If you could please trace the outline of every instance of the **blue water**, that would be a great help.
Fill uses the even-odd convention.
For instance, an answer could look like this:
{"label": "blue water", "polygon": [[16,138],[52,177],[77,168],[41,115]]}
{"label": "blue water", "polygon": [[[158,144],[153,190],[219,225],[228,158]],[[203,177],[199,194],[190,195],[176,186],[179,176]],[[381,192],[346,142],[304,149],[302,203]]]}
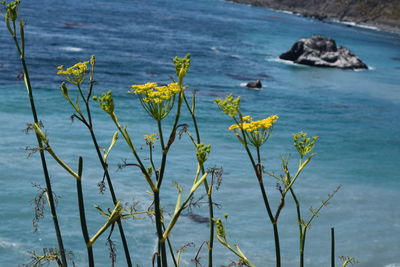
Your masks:
{"label": "blue water", "polygon": [[[105,220],[92,206],[111,207],[109,194],[99,195],[97,186],[102,174],[87,133],[78,122],[71,123],[69,117],[72,111],[58,90],[60,78],[55,75],[57,65],[69,66],[96,53],[98,62],[95,95],[112,88],[115,96],[116,111],[122,124],[126,124],[137,145],[143,145],[142,135],[156,131],[156,126],[142,110],[137,99],[126,93],[130,85],[150,81],[167,82],[174,73],[171,58],[192,53],[192,65],[186,81],[191,89],[197,89],[199,124],[204,141],[213,145],[207,166],[223,166],[225,173],[221,189],[215,192],[215,201],[221,205],[215,216],[229,215],[227,230],[232,243],[237,242],[250,260],[257,266],[273,266],[274,258],[272,229],[267,222],[257,183],[241,145],[227,129],[231,122],[213,104],[214,99],[230,93],[241,96],[243,112],[260,119],[276,113],[280,118],[268,143],[263,146],[262,155],[266,168],[278,172],[281,154],[292,154],[292,168],[296,166],[296,153],[292,147],[291,134],[302,130],[320,136],[316,156],[295,186],[305,214],[310,206],[316,207],[338,184],[344,185],[342,189],[314,222],[309,233],[306,249],[306,262],[309,267],[329,266],[330,228],[336,228],[337,255],[356,257],[362,267],[400,267],[400,183],[399,179],[400,131],[400,62],[392,59],[400,56],[400,35],[322,22],[264,9],[215,0],[193,1],[78,1],[24,1],[21,10],[26,18],[27,57],[40,118],[45,124],[52,146],[74,169],[79,155],[85,158],[84,185],[90,234],[94,233]],[[1,187],[0,266],[15,266],[30,261],[28,252],[56,246],[51,219],[47,210],[38,232],[34,233],[32,227],[33,207],[30,202],[38,191],[31,184],[44,184],[38,155],[27,158],[26,147],[35,147],[35,136],[22,133],[26,124],[32,121],[23,82],[15,78],[21,70],[13,44],[3,24],[0,28],[0,154]],[[359,55],[373,70],[359,72],[316,68],[283,63],[276,58],[297,40],[315,34],[327,35]],[[73,252],[78,266],[87,266],[76,202],[75,181],[49,158],[49,163],[55,193],[59,196],[58,211],[66,248]],[[125,159],[132,160],[125,144],[121,139],[111,155],[109,162],[118,198],[127,202],[140,201],[139,208],[146,209],[151,202],[147,186],[136,169],[128,169],[117,172],[117,165]],[[174,207],[176,193],[172,182],[177,181],[188,189],[195,170],[192,146],[184,139],[175,143],[170,155],[162,196],[165,212],[170,213]],[[151,258],[155,248],[155,228],[149,218],[124,222],[134,263],[143,266],[151,266]],[[182,266],[194,266],[191,260],[202,242],[207,239],[208,227],[182,216],[172,235],[174,247],[178,248],[189,242],[196,242],[183,255]],[[296,217],[292,201],[288,201],[281,218],[280,229],[284,266],[296,266],[298,261]],[[96,132],[101,145],[107,146],[115,129],[109,118],[93,105]],[[110,266],[104,235],[95,243],[94,250],[100,266]],[[215,266],[226,265],[237,258],[217,243],[215,249]],[[272,204],[276,208],[278,195],[273,178],[265,178]],[[263,90],[255,91],[244,88],[239,84],[258,78],[265,84]],[[118,246],[117,266],[125,266],[121,245]],[[206,216],[206,207],[197,208],[193,211]],[[181,121],[192,124],[187,112]],[[165,122],[166,131],[172,126],[168,118]],[[145,148],[139,153],[146,157]],[[118,242],[118,232],[113,239]],[[204,250],[201,258],[206,261]]]}

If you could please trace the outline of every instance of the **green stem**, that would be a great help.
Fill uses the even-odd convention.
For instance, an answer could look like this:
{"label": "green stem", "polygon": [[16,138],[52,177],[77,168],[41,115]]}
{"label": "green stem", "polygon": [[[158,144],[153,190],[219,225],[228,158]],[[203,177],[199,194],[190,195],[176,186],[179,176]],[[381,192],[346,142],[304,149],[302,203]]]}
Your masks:
{"label": "green stem", "polygon": [[[173,140],[173,136],[176,134],[176,129],[179,121],[182,103],[184,93],[182,85],[182,81],[180,78],[179,83],[179,85],[181,89],[181,90],[179,94],[178,105],[174,123],[170,134],[169,137],[167,146],[163,148],[163,154],[161,164],[159,179],[157,184],[157,188],[160,189],[163,180],[165,169],[168,151],[171,144],[171,140]],[[162,121],[157,121],[160,122],[159,124],[161,127],[161,122]],[[160,138],[161,140],[161,135]]]}
{"label": "green stem", "polygon": [[333,226],[331,229],[331,267],[335,267],[335,234]]}
{"label": "green stem", "polygon": [[262,195],[265,207],[266,207],[268,215],[273,226],[274,237],[276,257],[276,266],[279,267],[281,266],[281,259],[280,248],[279,233],[277,223],[277,218],[274,218],[269,202],[265,188],[263,182],[261,164],[261,160],[259,147],[257,147],[257,156],[258,164],[254,166],[254,160],[250,151],[247,144],[246,137],[246,136],[243,130],[242,129],[243,135],[243,139],[245,142],[245,147],[248,154],[251,160],[253,165],[253,169],[255,170],[257,178],[258,178],[259,185]]}
{"label": "green stem", "polygon": [[119,123],[115,114],[113,113],[112,112],[111,116],[115,124],[119,131],[123,136],[131,151],[137,161],[146,180],[150,186],[153,192],[158,192],[158,187],[156,187],[151,179],[151,178],[146,169],[135,149],[133,145],[132,141],[126,129],[123,129]]}
{"label": "green stem", "polygon": [[296,209],[298,225],[299,229],[299,244],[300,262],[300,267],[304,267],[304,249],[303,234],[303,230],[301,216],[301,212],[300,203],[292,188],[289,189],[294,200],[296,205]]}
{"label": "green stem", "polygon": [[82,157],[79,157],[79,163],[78,174],[80,178],[81,179],[76,179],[77,187],[78,198],[78,202],[80,217],[81,226],[82,232],[87,250],[89,266],[93,267],[95,266],[92,246],[88,246],[90,238],[88,232],[85,213],[83,194],[82,186],[81,181],[83,166],[83,162]]}
{"label": "green stem", "polygon": [[165,147],[164,139],[163,137],[163,133],[162,129],[161,120],[157,120],[157,124],[159,133],[160,140],[162,151],[164,151]]}
{"label": "green stem", "polygon": [[307,229],[309,228],[305,227],[304,226],[301,240],[301,252],[302,252],[300,260],[303,262],[303,265],[301,266],[304,266],[304,253],[306,239],[307,231]]}
{"label": "green stem", "polygon": [[[170,252],[175,267],[178,267],[179,261],[179,255],[178,258],[178,262],[176,259],[174,253],[174,249],[173,251],[172,245],[170,241],[169,237],[166,238],[167,242]],[[164,223],[162,223],[163,231],[165,231],[165,227]]]}
{"label": "green stem", "polygon": [[[208,267],[212,267],[213,265],[213,255],[214,233],[214,222],[212,219],[214,218],[213,203],[212,196],[212,192],[209,187],[207,179],[204,182],[205,189],[207,193],[208,198],[209,216],[209,221],[210,227],[209,231],[208,258]],[[188,102],[185,94],[183,94],[183,98],[185,102],[187,108],[191,115],[196,135],[197,143],[200,144],[201,142],[197,121],[195,114],[195,96],[193,93],[192,109],[190,106]],[[205,173],[203,165],[201,169],[203,175]]]}
{"label": "green stem", "polygon": [[160,201],[159,192],[154,192],[154,205],[155,209],[156,225],[158,240],[159,248],[159,252],[157,256],[161,262],[161,267],[166,267],[168,266],[167,261],[167,257],[165,245],[165,242],[161,241],[163,240],[162,221],[162,216],[161,212]]}
{"label": "green stem", "polygon": [[[48,171],[47,164],[45,156],[43,149],[43,145],[41,140],[38,134],[36,132],[36,137],[39,149],[43,172],[46,185],[46,189],[51,213],[56,235],[56,237],[60,254],[63,267],[64,266],[68,266],[66,258],[65,253],[62,236],[58,220],[53,194],[50,177]],[[35,124],[39,123],[34,101],[33,92],[30,80],[27,66],[24,55],[21,50],[17,39],[14,30],[14,33],[10,31],[20,56],[20,60],[23,67],[24,73],[24,78],[25,84],[27,91],[32,113],[33,119]],[[15,30],[15,21],[13,21],[14,28]],[[24,44],[24,40],[22,40],[22,44]],[[23,25],[20,26],[23,27]]]}
{"label": "green stem", "polygon": [[[116,205],[118,201],[114,190],[111,178],[109,174],[107,165],[102,155],[94,132],[92,128],[88,128],[90,132],[94,146],[98,156],[100,162],[103,168],[106,178],[109,189],[114,205]],[[130,254],[129,249],[125,235],[122,223],[120,219],[118,219],[117,222],[118,228],[120,233],[121,241],[123,245],[126,260],[129,267],[133,266],[132,263]]]}

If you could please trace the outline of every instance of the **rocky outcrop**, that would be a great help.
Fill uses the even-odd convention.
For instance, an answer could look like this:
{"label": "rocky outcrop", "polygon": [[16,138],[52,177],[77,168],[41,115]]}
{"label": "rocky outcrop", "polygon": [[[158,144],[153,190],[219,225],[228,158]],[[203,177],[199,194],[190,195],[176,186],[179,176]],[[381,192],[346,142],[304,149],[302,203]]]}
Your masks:
{"label": "rocky outcrop", "polygon": [[298,14],[323,20],[331,20],[347,22],[353,22],[357,24],[372,26],[391,31],[400,32],[400,0],[339,0],[314,0],[310,1],[288,0],[227,0],[230,1],[257,6],[266,7],[279,10],[291,11]]}
{"label": "rocky outcrop", "polygon": [[256,89],[262,88],[262,84],[260,80],[257,80],[249,82],[246,84],[246,87],[251,88],[258,88]]}
{"label": "rocky outcrop", "polygon": [[341,46],[337,46],[335,41],[323,36],[311,36],[313,37],[300,39],[294,44],[290,50],[280,55],[280,59],[293,61],[294,63],[322,67],[332,67],[346,69],[368,69],[368,66],[349,50],[346,48]]}

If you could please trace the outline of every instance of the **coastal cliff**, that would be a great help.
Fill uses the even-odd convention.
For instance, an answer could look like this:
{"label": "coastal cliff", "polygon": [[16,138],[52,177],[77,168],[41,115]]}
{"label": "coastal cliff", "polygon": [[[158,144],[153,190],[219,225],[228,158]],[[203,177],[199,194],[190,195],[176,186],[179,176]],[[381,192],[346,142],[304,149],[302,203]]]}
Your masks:
{"label": "coastal cliff", "polygon": [[390,31],[400,32],[400,0],[309,0],[305,1],[291,0],[229,0],[229,1],[263,7],[273,8],[271,9],[290,11],[305,16],[325,20],[336,20],[344,22],[353,22],[357,24],[371,26]]}

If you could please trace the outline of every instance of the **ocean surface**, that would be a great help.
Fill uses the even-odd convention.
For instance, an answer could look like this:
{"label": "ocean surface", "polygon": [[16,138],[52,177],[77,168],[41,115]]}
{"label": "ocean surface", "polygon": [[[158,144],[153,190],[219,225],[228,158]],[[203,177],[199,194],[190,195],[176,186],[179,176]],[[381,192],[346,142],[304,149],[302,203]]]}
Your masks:
{"label": "ocean surface", "polygon": [[[217,218],[228,212],[227,230],[229,241],[236,243],[257,267],[274,266],[274,256],[272,228],[268,222],[256,179],[241,144],[227,129],[232,122],[213,103],[214,99],[231,93],[242,98],[242,112],[259,119],[275,114],[280,117],[269,140],[262,148],[262,156],[266,170],[280,172],[280,156],[290,154],[292,172],[296,168],[298,157],[292,143],[292,133],[303,131],[320,138],[315,149],[316,155],[294,186],[302,205],[304,217],[309,217],[309,207],[318,207],[323,199],[339,185],[343,186],[310,227],[306,247],[306,267],[330,266],[330,227],[336,227],[336,255],[356,257],[360,267],[400,267],[400,261],[400,119],[400,35],[314,20],[280,12],[217,0],[91,1],[36,0],[22,2],[21,11],[26,20],[26,53],[39,115],[54,149],[72,168],[76,169],[78,156],[84,156],[84,175],[83,182],[89,229],[92,236],[106,220],[93,206],[112,208],[109,194],[100,195],[97,185],[103,175],[87,131],[78,121],[70,122],[72,110],[59,91],[60,78],[56,74],[57,65],[70,66],[95,54],[97,58],[95,95],[113,89],[117,114],[122,125],[127,125],[141,156],[146,159],[147,152],[142,135],[157,131],[156,125],[142,109],[138,99],[127,93],[131,85],[152,81],[166,83],[175,73],[171,58],[191,52],[192,64],[186,79],[189,91],[197,89],[197,108],[199,125],[203,141],[212,145],[212,152],[206,167],[222,166],[224,170],[222,186],[214,194]],[[34,207],[31,201],[39,191],[32,184],[45,185],[38,153],[28,158],[29,148],[36,147],[33,133],[26,135],[23,131],[32,120],[23,81],[17,77],[21,70],[16,51],[5,25],[1,22],[0,33],[0,208],[0,266],[17,266],[31,261],[29,251],[40,253],[42,249],[57,247],[48,208],[37,232],[33,231],[32,222]],[[296,39],[322,33],[349,48],[370,66],[370,70],[358,71],[318,68],[289,64],[278,60],[279,54],[289,49]],[[48,157],[53,187],[58,199],[58,214],[66,248],[73,253],[77,266],[87,266],[86,254],[80,228],[74,179]],[[117,197],[125,202],[139,202],[138,209],[146,210],[151,203],[148,187],[137,169],[131,167],[117,172],[117,165],[125,161],[134,162],[124,142],[121,138],[110,156],[109,163]],[[162,194],[162,204],[168,221],[175,205],[176,191],[173,182],[182,184],[188,192],[196,168],[193,148],[186,137],[175,142],[170,154]],[[155,226],[149,217],[124,222],[133,262],[142,267],[150,266],[156,243]],[[196,223],[183,215],[172,233],[173,246],[176,250],[190,242],[194,242],[182,256],[181,266],[195,266],[191,260],[208,236],[208,225]],[[280,221],[283,266],[298,266],[298,235],[293,202],[289,196]],[[102,146],[108,146],[115,128],[108,116],[93,103],[95,130]],[[99,266],[110,266],[105,234],[95,243],[94,252]],[[215,242],[215,266],[227,265],[238,259],[233,254]],[[279,193],[273,178],[265,177],[268,193],[275,210]],[[117,244],[117,266],[126,266],[117,230],[113,237]],[[265,87],[257,91],[244,88],[240,84],[259,78]],[[207,206],[193,208],[194,213],[207,216]],[[193,130],[190,118],[185,110],[182,120]],[[173,120],[163,120],[165,133],[169,131]],[[200,253],[203,264],[207,257],[204,248]]]}

